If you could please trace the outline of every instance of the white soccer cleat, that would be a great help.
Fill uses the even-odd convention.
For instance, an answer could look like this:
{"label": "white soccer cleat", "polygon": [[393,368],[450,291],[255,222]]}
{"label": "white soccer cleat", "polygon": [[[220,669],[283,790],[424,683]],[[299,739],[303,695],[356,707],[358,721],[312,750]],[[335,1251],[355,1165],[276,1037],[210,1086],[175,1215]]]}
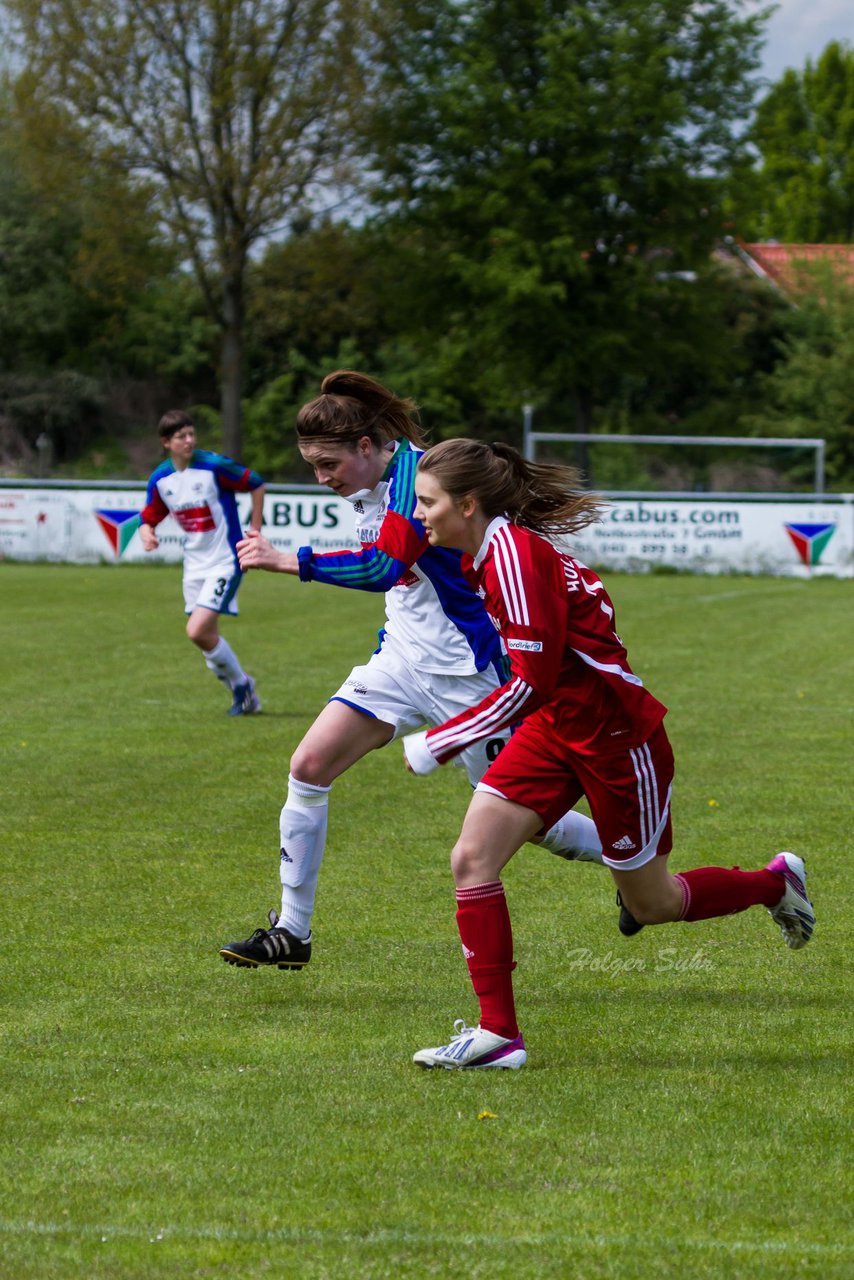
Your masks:
{"label": "white soccer cleat", "polygon": [[461,1018],[454,1022],[455,1034],[448,1045],[420,1050],[413,1055],[413,1061],[426,1068],[441,1067],[447,1069],[502,1068],[518,1069],[526,1063],[527,1055],[521,1033],[511,1040],[478,1027],[474,1028],[467,1027]]}
{"label": "white soccer cleat", "polygon": [[779,902],[768,910],[773,919],[779,926],[787,946],[791,949],[800,949],[810,941],[815,925],[815,912],[806,892],[806,879],[805,864],[801,858],[789,852],[781,852],[765,868],[781,876],[786,887]]}

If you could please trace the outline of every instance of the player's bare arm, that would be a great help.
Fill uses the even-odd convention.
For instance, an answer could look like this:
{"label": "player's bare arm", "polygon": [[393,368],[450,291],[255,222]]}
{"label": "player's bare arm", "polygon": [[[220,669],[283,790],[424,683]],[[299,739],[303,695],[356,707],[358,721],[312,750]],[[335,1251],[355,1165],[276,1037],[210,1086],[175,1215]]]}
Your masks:
{"label": "player's bare arm", "polygon": [[251,492],[251,504],[250,527],[253,531],[260,532],[263,524],[263,506],[265,490],[265,486],[263,484]]}
{"label": "player's bare arm", "polygon": [[262,535],[257,530],[249,529],[244,538],[237,542],[237,553],[241,570],[256,569],[298,575],[299,571],[298,557],[293,553],[280,552]]}

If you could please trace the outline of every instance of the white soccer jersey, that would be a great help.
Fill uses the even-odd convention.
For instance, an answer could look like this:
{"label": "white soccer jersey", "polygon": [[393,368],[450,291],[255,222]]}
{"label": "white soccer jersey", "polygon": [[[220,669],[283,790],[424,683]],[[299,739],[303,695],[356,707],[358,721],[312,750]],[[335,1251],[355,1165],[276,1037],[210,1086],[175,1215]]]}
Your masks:
{"label": "white soccer jersey", "polygon": [[299,550],[300,576],[304,581],[314,580],[362,590],[385,591],[387,623],[383,645],[392,645],[406,661],[426,673],[468,675],[485,669],[501,659],[501,643],[481,603],[462,575],[460,551],[430,547],[420,521],[414,520],[415,497],[414,482],[419,453],[406,441],[401,441],[382,479],[374,489],[350,496],[361,550],[320,554],[305,546]]}
{"label": "white soccer jersey", "polygon": [[152,473],[148,483],[146,505],[141,514],[141,521],[154,527],[171,514],[183,530],[185,577],[203,578],[217,569],[227,567],[232,572],[238,571],[236,544],[243,535],[234,494],[257,489],[263,482],[259,475],[221,455],[195,449],[189,467],[178,471],[170,459],[165,461]]}

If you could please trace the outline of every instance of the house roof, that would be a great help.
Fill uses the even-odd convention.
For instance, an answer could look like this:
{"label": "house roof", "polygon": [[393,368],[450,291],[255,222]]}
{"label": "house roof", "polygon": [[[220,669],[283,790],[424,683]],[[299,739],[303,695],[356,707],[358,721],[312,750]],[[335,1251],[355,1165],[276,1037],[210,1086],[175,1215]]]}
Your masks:
{"label": "house roof", "polygon": [[817,263],[828,262],[850,283],[854,284],[854,244],[750,243],[728,238],[729,246],[752,272],[787,293],[799,293],[809,289],[812,283],[811,270]]}

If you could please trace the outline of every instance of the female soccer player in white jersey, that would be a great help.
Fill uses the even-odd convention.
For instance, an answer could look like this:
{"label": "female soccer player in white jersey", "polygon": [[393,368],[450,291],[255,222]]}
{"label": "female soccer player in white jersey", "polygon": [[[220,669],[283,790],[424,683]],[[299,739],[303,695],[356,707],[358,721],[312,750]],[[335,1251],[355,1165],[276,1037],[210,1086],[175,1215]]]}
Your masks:
{"label": "female soccer player in white jersey", "polygon": [[792,853],[780,853],[761,871],[709,867],[671,875],[666,864],[672,843],[670,805],[673,757],[662,723],[666,710],[633,673],[615,627],[614,608],[597,574],[547,539],[581,529],[597,517],[597,499],[576,489],[577,475],[568,469],[528,463],[510,446],[451,439],[427,451],[417,466],[415,518],[421,520],[431,547],[461,547],[463,570],[505,640],[511,667],[510,678],[476,705],[438,726],[404,738],[405,757],[412,772],[427,773],[475,743],[521,720],[521,725],[478,784],[452,855],[459,931],[481,1014],[477,1028],[458,1023],[451,1043],[415,1053],[414,1060],[425,1067],[520,1067],[527,1059],[514,1008],[512,933],[500,872],[520,846],[586,794],[602,844],[603,854],[627,909],[640,924],[703,920],[764,904],[792,949],[808,943],[816,920],[806,892],[804,863]]}
{"label": "female soccer player in white jersey", "polygon": [[242,533],[234,495],[238,492],[252,493],[250,528],[260,530],[262,521],[264,486],[261,476],[224,456],[197,449],[194,421],[181,410],[168,410],[161,419],[158,430],[167,457],[148,479],[146,505],[141,513],[140,537],[145,551],[154,551],[159,545],[155,529],[171,513],[185,534],[183,587],[188,637],[202,652],[208,669],[228,686],[234,696],[228,715],[254,714],[261,709],[253,678],[245,672],[232,648],[219,632],[220,614],[237,615],[237,592],[242,577],[236,549]]}
{"label": "female soccer player in white jersey", "polygon": [[[311,959],[311,920],[327,828],[328,797],[334,780],[364,755],[417,726],[440,723],[486,697],[502,684],[505,669],[500,641],[477,595],[462,578],[459,552],[431,546],[414,514],[416,465],[424,444],[412,401],[398,397],[367,375],[342,369],[325,377],[320,395],[300,409],[296,425],[300,451],[320,481],[353,504],[360,549],[321,554],[303,546],[297,554],[278,552],[267,539],[252,534],[237,545],[241,566],[298,575],[301,580],[385,593],[386,623],[379,647],[366,664],[356,667],[316,718],[291,759],[288,792],[280,821],[281,912],[270,912],[271,927],[219,949],[224,961],[245,966],[276,965],[280,968],[301,968]],[[590,818],[570,812],[563,823],[559,814],[539,843],[568,860],[601,862],[601,846]],[[509,723],[464,747],[459,754],[473,787],[509,737]]]}

